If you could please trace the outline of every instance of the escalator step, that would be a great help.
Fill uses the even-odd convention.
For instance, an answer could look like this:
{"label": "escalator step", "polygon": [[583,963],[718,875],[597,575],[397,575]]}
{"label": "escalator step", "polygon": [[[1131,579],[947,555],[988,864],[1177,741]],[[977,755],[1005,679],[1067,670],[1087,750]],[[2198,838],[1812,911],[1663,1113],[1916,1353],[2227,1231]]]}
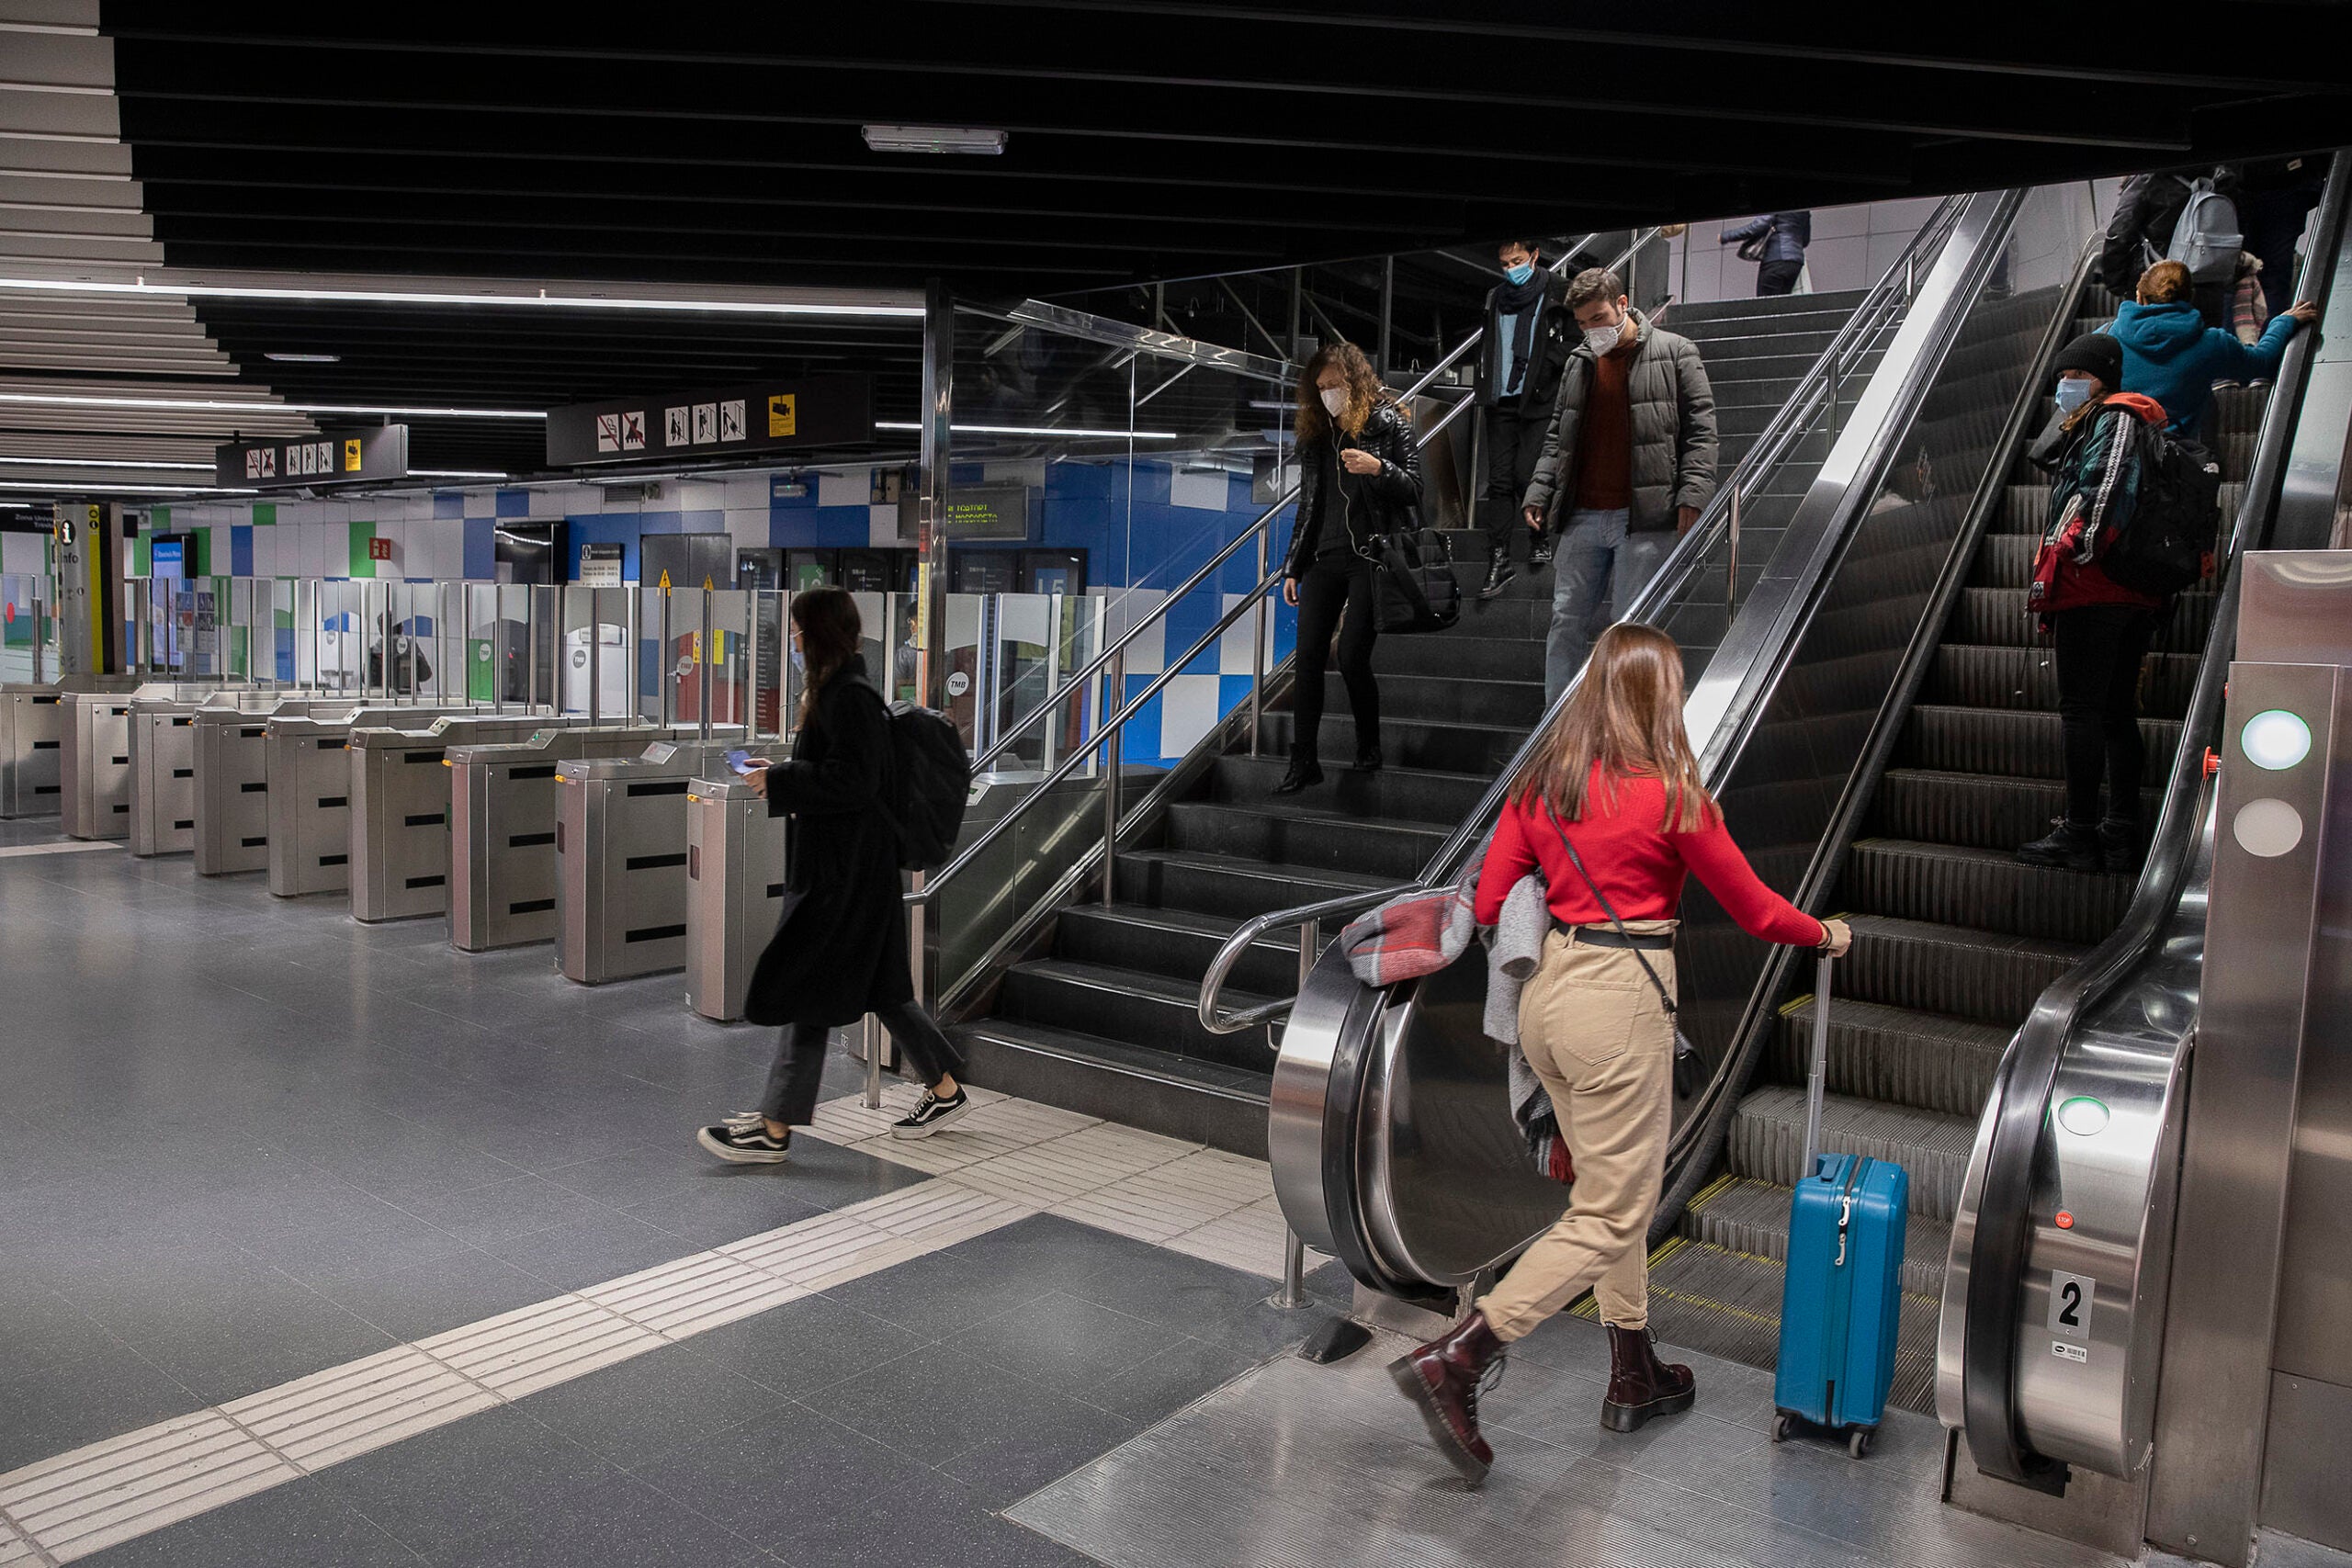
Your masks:
{"label": "escalator step", "polygon": [[[2028,471],[2014,475],[2000,509],[1991,522],[1989,536],[2021,534],[2039,536],[2050,522],[2050,489],[2038,473]],[[2235,518],[2244,498],[2243,466],[2233,469],[2225,463],[2220,495],[2220,513],[2224,520]]]}
{"label": "escalator step", "polygon": [[[1786,1263],[1792,1196],[1790,1188],[1738,1178],[1725,1178],[1693,1200],[1677,1229],[1692,1239],[1731,1251]],[[1951,1226],[1946,1222],[1914,1214],[1907,1219],[1902,1281],[1906,1293],[1939,1298],[1950,1250]]]}
{"label": "escalator step", "polygon": [[[1821,1151],[1862,1155],[1900,1164],[1908,1175],[1910,1213],[1949,1221],[1953,1215],[1973,1145],[1976,1118],[1890,1106],[1833,1093],[1825,1100],[1821,1130]],[[1737,1175],[1791,1188],[1801,1173],[1806,1118],[1805,1091],[1801,1088],[1770,1084],[1750,1091],[1734,1112],[1726,1147],[1730,1168]]]}
{"label": "escalator step", "polygon": [[1847,957],[1838,963],[1836,982],[1842,993],[1835,1010],[1842,1017],[1846,998],[1998,1026],[2005,1034],[2025,1017],[2043,990],[2089,951],[2084,944],[2034,939],[1876,915],[1856,914],[1849,918],[1858,940]]}
{"label": "escalator step", "polygon": [[1838,897],[1845,908],[1916,920],[2006,932],[2048,940],[2089,943],[2104,939],[2120,919],[2133,887],[2132,877],[2025,865],[2009,852],[1871,837],[1853,843]]}
{"label": "escalator step", "polygon": [[[2057,706],[2056,673],[2048,646],[2009,647],[1948,642],[1937,648],[1922,700],[1936,705],[2054,712]],[[2151,653],[2143,665],[2141,707],[2144,715],[2176,719],[2186,712],[2199,662],[2199,656],[2187,653]]]}
{"label": "escalator step", "polygon": [[[2064,773],[2059,716],[2053,711],[2007,710],[1920,703],[1906,716],[1898,761],[1903,766],[2055,779]],[[2158,774],[2177,747],[2181,723],[2174,719],[2142,717],[2142,735]]]}
{"label": "escalator step", "polygon": [[[1875,836],[2006,851],[2042,836],[2064,811],[2064,786],[2061,781],[1992,774],[1892,768],[1883,776],[1871,807],[1871,830]],[[2141,821],[2153,822],[2162,798],[2159,790],[2143,789]]]}
{"label": "escalator step", "polygon": [[[2027,646],[2042,639],[2037,618],[2027,613],[2027,589],[1970,587],[1962,590],[1944,635],[1948,640],[1972,644]],[[2177,595],[2172,613],[2159,624],[2154,647],[2170,652],[2201,649],[2211,626],[2217,595],[2210,589],[2196,589]]]}
{"label": "escalator step", "polygon": [[[1831,1009],[1826,1077],[1828,1090],[1891,1106],[1973,1118],[1980,1111],[2014,1026],[1979,1021],[1838,997]],[[1782,1010],[1770,1040],[1765,1072],[1775,1082],[1803,1086],[1809,1072],[1815,1010],[1809,996]]]}
{"label": "escalator step", "polygon": [[[1649,1325],[1660,1343],[1767,1370],[1776,1365],[1784,1277],[1782,1266],[1770,1258],[1733,1251],[1677,1236],[1651,1255]],[[1887,1403],[1920,1414],[1933,1414],[1935,1363],[1939,1303],[1935,1296],[1907,1293],[1901,1297],[1894,1374]],[[1599,1311],[1589,1297],[1572,1310],[1578,1315],[1592,1320]]]}

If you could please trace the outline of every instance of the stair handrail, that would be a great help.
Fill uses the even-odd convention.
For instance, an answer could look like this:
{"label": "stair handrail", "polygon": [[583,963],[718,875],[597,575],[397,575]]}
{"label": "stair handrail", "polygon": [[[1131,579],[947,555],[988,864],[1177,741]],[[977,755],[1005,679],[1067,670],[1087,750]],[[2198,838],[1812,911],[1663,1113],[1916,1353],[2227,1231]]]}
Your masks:
{"label": "stair handrail", "polygon": [[[1750,492],[1775,475],[1825,406],[1834,421],[1837,391],[1852,362],[1869,351],[1867,344],[1910,303],[1918,276],[1956,226],[1969,198],[1956,195],[1944,199],[1877,281],[1798,382],[1758,439],[1619,620],[1644,623],[1677,599],[1717,543],[1736,531],[1740,506]],[[1354,895],[1263,914],[1246,921],[1221,945],[1204,978],[1196,1010],[1203,1027],[1216,1034],[1238,1032],[1286,1013],[1296,998],[1277,998],[1235,1014],[1222,1012],[1218,994],[1246,949],[1273,931],[1356,913],[1396,897],[1425,892],[1452,880],[1453,865],[1497,816],[1512,782],[1521,775],[1552,719],[1582,681],[1579,668],[1474,807],[1429,857],[1419,878]],[[1727,594],[1736,586],[1736,536],[1727,570]]]}
{"label": "stair handrail", "polygon": [[[1171,678],[1203,652],[1281,578],[1280,568],[1270,571],[1181,657],[1164,662],[1162,673],[1141,694],[1119,708],[1012,807],[938,871],[903,896],[908,906],[926,905],[1084,761],[1111,742],[1135,713]],[[1079,671],[1061,679],[1057,691],[1028,716],[1009,728],[999,741],[973,761],[973,773],[978,773],[1070,694],[1111,667],[1143,632],[1167,616],[1178,603],[1212,577],[1243,545],[1268,532],[1275,517],[1295,499],[1300,486],[1295,482],[1252,523]],[[1481,342],[1483,327],[1474,331],[1397,396],[1405,401],[1423,393]],[[1417,437],[1424,443],[1444,430],[1476,399],[1463,398],[1454,401]],[[1654,228],[1641,231],[1610,266],[1620,267],[1658,231]],[[1549,268],[1555,276],[1577,252],[1574,246]]]}
{"label": "stair handrail", "polygon": [[[2203,755],[2221,732],[2230,660],[2216,653],[2234,647],[2240,576],[2232,569],[2267,532],[2294,433],[2316,331],[2297,332],[2274,378],[2246,483],[2222,559],[2213,618],[2183,722],[2147,860],[2122,919],[2106,940],[2043,991],[1999,1064],[1984,1136],[1989,1140],[1971,1245],[1962,1357],[1964,1427],[1972,1459],[1980,1472],[2025,1483],[2045,1465],[2022,1439],[2014,1365],[2022,1277],[2034,1230],[2030,1209],[2035,1166],[2048,1100],[2068,1041],[2087,1011],[2152,953],[2180,897],[2202,820]],[[2341,235],[2352,183],[2352,152],[2335,152],[2312,235]],[[2303,297],[2324,306],[2334,268],[2321,264],[2341,240],[2313,246],[2303,274]]]}

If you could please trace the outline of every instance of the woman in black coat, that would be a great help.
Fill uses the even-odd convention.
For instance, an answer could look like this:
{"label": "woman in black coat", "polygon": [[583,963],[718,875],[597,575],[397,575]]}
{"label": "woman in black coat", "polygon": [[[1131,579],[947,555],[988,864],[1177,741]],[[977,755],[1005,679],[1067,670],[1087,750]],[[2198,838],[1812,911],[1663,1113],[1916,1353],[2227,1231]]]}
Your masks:
{"label": "woman in black coat", "polygon": [[795,660],[807,672],[792,758],[746,775],[774,815],[786,815],[787,899],[779,928],[754,969],[746,1010],[751,1021],[782,1026],[780,1047],[757,1112],[699,1130],[698,1142],[721,1158],[739,1163],[776,1163],[787,1157],[791,1125],[809,1122],[817,1103],[831,1031],[871,1012],[887,1027],[928,1089],[913,1111],[893,1126],[894,1137],[925,1137],[963,1114],[970,1102],[952,1075],[959,1055],[914,996],[896,832],[885,812],[894,782],[888,713],[858,653],[863,625],[850,592],[822,587],[796,595],[790,609]]}
{"label": "woman in black coat", "polygon": [[1289,768],[1273,793],[1291,794],[1320,783],[1319,736],[1329,652],[1336,629],[1340,668],[1356,724],[1357,772],[1374,772],[1381,766],[1378,693],[1371,658],[1376,634],[1373,554],[1382,535],[1417,526],[1422,490],[1417,445],[1407,416],[1358,347],[1343,341],[1320,349],[1305,367],[1298,385],[1295,434],[1301,484],[1283,586],[1284,601],[1299,608],[1294,691],[1295,734]]}

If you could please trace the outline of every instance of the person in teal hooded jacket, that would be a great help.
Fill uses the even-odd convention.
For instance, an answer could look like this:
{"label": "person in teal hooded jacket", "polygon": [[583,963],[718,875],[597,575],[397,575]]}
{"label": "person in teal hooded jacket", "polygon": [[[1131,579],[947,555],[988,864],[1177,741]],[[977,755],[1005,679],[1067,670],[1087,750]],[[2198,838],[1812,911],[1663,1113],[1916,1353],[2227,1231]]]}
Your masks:
{"label": "person in teal hooded jacket", "polygon": [[2245,344],[2228,331],[2207,326],[2192,297],[2192,285],[2187,266],[2169,259],[2150,266],[2138,281],[2136,300],[2122,303],[2111,331],[2123,350],[2121,390],[2145,395],[2163,406],[2168,415],[2166,433],[2184,439],[2202,441],[2215,381],[2252,381],[2274,378],[2297,327],[2317,319],[2317,306],[2307,300],[2273,318],[2256,344]]}

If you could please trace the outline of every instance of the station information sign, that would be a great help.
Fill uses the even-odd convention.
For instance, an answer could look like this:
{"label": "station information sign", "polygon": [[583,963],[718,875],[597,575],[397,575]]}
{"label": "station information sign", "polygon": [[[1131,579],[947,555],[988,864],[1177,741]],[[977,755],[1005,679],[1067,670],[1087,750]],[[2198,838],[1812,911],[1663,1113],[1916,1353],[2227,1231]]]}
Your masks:
{"label": "station information sign", "polygon": [[388,424],[341,434],[290,439],[235,442],[216,448],[216,481],[220,487],[266,491],[280,491],[391,480],[407,477],[409,470],[409,429],[403,424]]}
{"label": "station information sign", "polygon": [[871,382],[864,374],[841,373],[742,386],[722,390],[617,400],[551,410],[547,419],[547,461],[550,468],[658,459],[697,458],[861,443],[873,437]]}

